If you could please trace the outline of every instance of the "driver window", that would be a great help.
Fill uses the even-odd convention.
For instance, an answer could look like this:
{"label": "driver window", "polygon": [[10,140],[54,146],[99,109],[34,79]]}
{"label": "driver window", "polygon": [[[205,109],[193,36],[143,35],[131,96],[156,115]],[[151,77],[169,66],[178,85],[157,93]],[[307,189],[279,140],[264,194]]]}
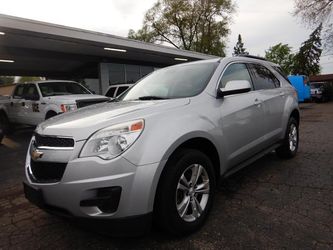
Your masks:
{"label": "driver window", "polygon": [[227,82],[235,80],[245,80],[249,81],[252,86],[252,82],[247,68],[245,64],[241,63],[236,63],[229,65],[225,71],[224,72],[219,84],[219,88],[224,88]]}

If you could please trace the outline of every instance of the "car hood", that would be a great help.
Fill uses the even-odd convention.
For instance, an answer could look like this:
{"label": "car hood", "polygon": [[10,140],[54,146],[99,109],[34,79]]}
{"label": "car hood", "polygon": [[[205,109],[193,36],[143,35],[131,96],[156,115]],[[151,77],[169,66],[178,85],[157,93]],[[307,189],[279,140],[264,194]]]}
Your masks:
{"label": "car hood", "polygon": [[77,141],[87,139],[91,134],[100,129],[122,122],[143,118],[172,109],[189,104],[190,100],[186,97],[181,99],[153,101],[138,101],[110,102],[98,104],[86,107],[72,112],[66,113],[53,117],[37,126],[36,132],[43,135],[64,136],[72,136]]}
{"label": "car hood", "polygon": [[76,95],[62,95],[46,97],[47,99],[52,101],[63,102],[66,104],[75,103],[76,100],[81,100],[98,99],[107,99],[107,97],[101,95],[87,94],[78,94]]}

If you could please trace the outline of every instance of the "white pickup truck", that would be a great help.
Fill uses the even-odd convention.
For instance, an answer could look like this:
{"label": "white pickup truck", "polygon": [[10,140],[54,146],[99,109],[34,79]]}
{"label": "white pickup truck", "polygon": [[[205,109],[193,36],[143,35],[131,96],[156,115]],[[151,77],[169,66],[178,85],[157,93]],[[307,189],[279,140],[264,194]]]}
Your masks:
{"label": "white pickup truck", "polygon": [[11,123],[25,124],[30,125],[36,125],[45,120],[58,114],[78,109],[79,108],[98,103],[110,100],[107,97],[93,94],[86,88],[77,82],[60,80],[48,80],[22,84],[17,84],[11,96],[1,97],[0,100],[0,122],[3,128],[7,126]]}

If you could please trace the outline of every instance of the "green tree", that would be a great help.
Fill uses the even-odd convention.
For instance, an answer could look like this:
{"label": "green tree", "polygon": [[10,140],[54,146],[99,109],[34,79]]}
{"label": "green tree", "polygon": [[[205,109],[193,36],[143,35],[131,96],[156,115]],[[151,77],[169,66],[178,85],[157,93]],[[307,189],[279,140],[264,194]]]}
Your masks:
{"label": "green tree", "polygon": [[29,82],[42,80],[42,79],[41,77],[29,76],[21,76],[18,81],[18,83],[24,83]]}
{"label": "green tree", "polygon": [[14,83],[15,79],[15,77],[13,76],[0,76],[0,85],[3,84],[9,84]]}
{"label": "green tree", "polygon": [[244,47],[244,44],[242,40],[241,34],[238,35],[238,40],[234,48],[233,56],[238,55],[247,55],[249,54]]}
{"label": "green tree", "polygon": [[324,31],[325,47],[330,50],[333,50],[333,26],[332,22],[333,8],[333,0],[294,0],[295,4],[295,8],[294,15],[301,17],[303,21],[311,27],[319,25],[323,23],[325,27],[326,27]]}
{"label": "green tree", "polygon": [[293,67],[294,54],[292,54],[291,49],[292,49],[288,44],[284,44],[280,43],[271,47],[266,51],[265,52],[265,58],[275,63],[280,65],[283,71],[287,74],[291,74]]}
{"label": "green tree", "polygon": [[128,37],[134,39],[149,42],[153,42],[168,43],[177,48],[211,54],[221,56],[225,56],[226,38],[230,31],[229,26],[231,15],[234,11],[234,6],[231,0],[158,0],[151,9],[146,12],[143,23],[143,27],[137,31],[130,30]]}
{"label": "green tree", "polygon": [[322,24],[320,24],[310,35],[309,39],[304,42],[299,50],[299,52],[295,55],[294,60],[293,74],[300,74],[309,76],[311,75],[315,75],[320,73],[320,67],[319,63],[322,50],[321,45],[321,36]]}

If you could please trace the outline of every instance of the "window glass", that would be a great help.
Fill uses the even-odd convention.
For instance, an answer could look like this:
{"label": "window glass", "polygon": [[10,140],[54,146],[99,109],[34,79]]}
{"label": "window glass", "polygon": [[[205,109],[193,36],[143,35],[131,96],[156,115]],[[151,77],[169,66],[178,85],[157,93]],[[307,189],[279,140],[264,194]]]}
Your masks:
{"label": "window glass", "polygon": [[18,85],[15,90],[14,97],[15,98],[22,98],[23,96],[24,85]]}
{"label": "window glass", "polygon": [[38,84],[41,92],[44,97],[47,96],[69,95],[78,94],[91,94],[89,91],[79,84],[74,82],[43,82]]}
{"label": "window glass", "polygon": [[140,73],[140,66],[136,65],[126,65],[126,83],[127,83],[131,84],[136,82],[137,81],[141,78]]}
{"label": "window glass", "polygon": [[116,96],[118,96],[128,89],[130,87],[126,86],[122,86],[118,88]]}
{"label": "window glass", "polygon": [[23,94],[25,98],[26,97],[28,98],[35,97],[33,98],[39,97],[39,96],[36,86],[33,84],[29,84],[25,86]]}
{"label": "window glass", "polygon": [[122,100],[144,100],[142,99],[148,100],[151,98],[168,99],[194,96],[202,92],[208,83],[218,64],[214,62],[207,62],[205,63],[185,64],[161,69],[154,72],[141,80],[130,89],[123,94],[120,98]]}
{"label": "window glass", "polygon": [[114,97],[114,94],[116,90],[116,87],[110,87],[106,94],[105,95],[105,96],[110,97]]}
{"label": "window glass", "polygon": [[154,68],[149,66],[141,66],[141,77],[143,77],[150,73],[154,71]]}
{"label": "window glass", "polygon": [[112,85],[121,84],[125,83],[125,65],[123,64],[117,64],[112,63],[109,67],[109,84]]}
{"label": "window glass", "polygon": [[291,84],[291,83],[288,78],[284,71],[283,71],[281,67],[277,66],[273,66],[274,69],[287,81],[288,81],[289,84]]}
{"label": "window glass", "polygon": [[227,82],[235,80],[246,80],[250,82],[251,84],[251,78],[249,74],[248,70],[245,64],[241,63],[235,63],[230,65],[229,65],[225,71],[224,72],[219,85],[219,88],[224,88]]}
{"label": "window glass", "polygon": [[251,64],[251,68],[254,76],[254,86],[256,90],[265,89],[271,89],[276,88],[280,86],[280,84],[277,78],[265,67],[261,65],[257,64]]}

